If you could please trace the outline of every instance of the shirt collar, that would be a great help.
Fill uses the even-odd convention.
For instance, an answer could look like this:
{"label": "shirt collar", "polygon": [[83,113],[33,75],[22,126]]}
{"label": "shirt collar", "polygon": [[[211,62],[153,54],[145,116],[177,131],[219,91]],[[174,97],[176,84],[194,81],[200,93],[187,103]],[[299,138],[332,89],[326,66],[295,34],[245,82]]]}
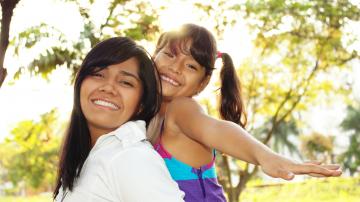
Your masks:
{"label": "shirt collar", "polygon": [[115,130],[103,135],[99,137],[91,151],[93,151],[98,150],[96,149],[103,146],[101,145],[106,144],[106,143],[109,137],[116,137],[122,143],[123,147],[126,147],[146,139],[146,132],[145,121],[141,120],[136,120],[138,121],[129,121],[125,123]]}
{"label": "shirt collar", "polygon": [[119,139],[122,143],[123,146],[126,147],[146,139],[146,132],[145,121],[139,120],[135,121],[129,121],[124,124],[117,129],[109,133],[109,134],[113,135]]}

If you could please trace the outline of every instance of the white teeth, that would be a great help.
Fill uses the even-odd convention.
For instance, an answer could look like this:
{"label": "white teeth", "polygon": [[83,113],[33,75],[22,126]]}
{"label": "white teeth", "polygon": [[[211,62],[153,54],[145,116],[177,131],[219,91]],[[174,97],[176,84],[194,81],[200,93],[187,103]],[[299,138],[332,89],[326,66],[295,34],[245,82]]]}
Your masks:
{"label": "white teeth", "polygon": [[94,104],[106,107],[109,107],[115,110],[118,110],[119,108],[119,107],[112,103],[102,100],[96,100],[92,102],[94,103]]}
{"label": "white teeth", "polygon": [[159,76],[161,77],[161,79],[166,81],[175,86],[179,86],[180,84],[174,80],[170,78],[163,75]]}

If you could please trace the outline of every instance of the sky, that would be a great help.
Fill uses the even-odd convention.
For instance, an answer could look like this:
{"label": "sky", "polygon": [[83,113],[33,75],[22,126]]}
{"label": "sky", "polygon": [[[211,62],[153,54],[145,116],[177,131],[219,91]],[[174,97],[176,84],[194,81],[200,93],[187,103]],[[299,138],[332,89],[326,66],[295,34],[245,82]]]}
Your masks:
{"label": "sky", "polygon": [[[25,75],[18,80],[14,82],[12,76],[20,66],[25,66],[35,57],[39,54],[40,46],[38,51],[31,51],[23,50],[21,57],[17,57],[12,54],[13,50],[8,49],[5,62],[5,67],[7,67],[9,74],[0,91],[0,142],[10,133],[11,129],[15,127],[18,122],[26,119],[39,120],[40,115],[49,111],[54,108],[58,108],[61,120],[67,120],[72,106],[72,87],[69,80],[70,74],[66,69],[57,69],[50,77],[50,82],[38,77],[32,77]],[[82,22],[76,7],[74,5],[62,3],[54,0],[37,0],[36,4],[30,0],[22,0],[17,7],[12,21],[10,37],[11,37],[31,26],[37,25],[42,22],[52,25],[63,32],[70,39],[75,40],[78,38]],[[249,33],[243,24],[238,23],[233,30],[225,30],[223,40],[218,42],[219,49],[228,52],[234,59],[235,65],[239,65],[242,59],[248,57],[251,51],[252,46]],[[309,122],[317,124],[312,124],[313,129],[324,133],[341,134],[337,126],[344,116],[344,105],[341,103],[336,103],[330,111],[329,106],[319,106],[315,107],[306,115]],[[168,5],[170,8],[162,12],[159,20],[162,27],[166,30],[176,27],[184,23],[189,22],[207,26],[206,22],[196,20],[196,14],[192,10],[192,6],[181,1],[177,3]],[[359,61],[354,64],[353,73],[354,87],[354,94],[360,101],[360,82],[357,78],[360,76]],[[105,2],[109,0],[104,0],[96,6],[96,10],[91,11],[97,23],[101,23],[106,13]],[[39,5],[41,5],[41,12],[39,12]],[[359,32],[359,30],[353,30]]]}

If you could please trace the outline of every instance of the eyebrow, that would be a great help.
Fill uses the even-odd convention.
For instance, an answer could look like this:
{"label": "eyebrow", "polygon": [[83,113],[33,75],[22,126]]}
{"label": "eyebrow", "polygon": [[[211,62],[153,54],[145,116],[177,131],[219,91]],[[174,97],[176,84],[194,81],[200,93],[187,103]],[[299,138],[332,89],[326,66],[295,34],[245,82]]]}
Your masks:
{"label": "eyebrow", "polygon": [[136,79],[138,81],[140,81],[139,77],[137,76],[139,75],[136,75],[130,72],[124,70],[120,70],[120,74],[126,76],[132,77]]}

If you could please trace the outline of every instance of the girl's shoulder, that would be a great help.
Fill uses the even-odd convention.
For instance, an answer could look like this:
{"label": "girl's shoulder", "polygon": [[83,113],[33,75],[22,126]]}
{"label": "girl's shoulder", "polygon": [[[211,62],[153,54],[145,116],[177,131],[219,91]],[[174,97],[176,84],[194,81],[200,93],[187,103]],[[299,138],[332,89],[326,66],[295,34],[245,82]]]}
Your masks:
{"label": "girl's shoulder", "polygon": [[202,107],[195,99],[186,97],[177,98],[172,101],[168,105],[165,113],[164,124],[164,131],[171,131],[172,134],[180,133],[183,134],[187,134],[185,130],[196,126],[208,117],[206,111]]}
{"label": "girl's shoulder", "polygon": [[[165,125],[174,125],[174,123],[183,120],[188,119],[194,117],[196,117],[196,115],[200,115],[205,114],[205,112],[201,106],[195,99],[187,97],[180,97],[182,98],[177,98],[171,101],[167,106],[164,118],[165,122]],[[168,124],[171,123],[173,124]]]}
{"label": "girl's shoulder", "polygon": [[181,98],[177,98],[171,101],[168,105],[166,112],[172,113],[177,112],[185,113],[192,112],[197,112],[195,111],[203,112],[203,110],[201,106],[194,98],[186,97],[179,97]]}

